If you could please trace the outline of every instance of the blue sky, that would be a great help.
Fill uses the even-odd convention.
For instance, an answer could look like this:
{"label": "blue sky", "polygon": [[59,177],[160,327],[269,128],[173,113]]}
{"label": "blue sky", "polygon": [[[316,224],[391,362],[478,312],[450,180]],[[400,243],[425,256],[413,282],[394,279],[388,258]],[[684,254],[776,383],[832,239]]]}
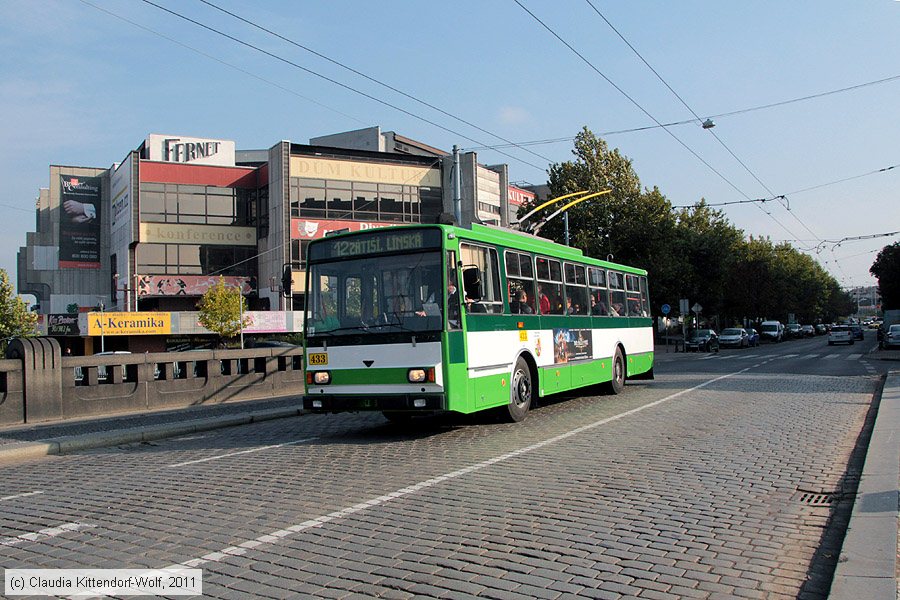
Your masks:
{"label": "blue sky", "polygon": [[[585,125],[598,135],[694,118],[598,14],[599,10],[701,118],[900,76],[900,2],[893,0],[759,2],[518,0],[592,64],[591,68],[513,0],[436,2],[311,2],[210,0],[214,3],[505,139],[517,142],[569,138],[561,142],[527,146],[540,157],[517,148],[477,150],[482,164],[509,163],[511,181],[545,182],[547,164],[571,159],[572,137]],[[0,222],[0,267],[15,274],[15,253],[33,226],[33,205],[39,188],[49,186],[48,164],[109,167],[152,132],[236,140],[238,148],[266,148],[283,139],[306,144],[311,137],[377,125],[443,149],[493,146],[504,142],[242,23],[196,0],[153,1],[412,114],[407,114],[193,25],[139,0],[23,0],[0,2],[0,98],[4,142],[0,147],[1,205],[8,217]],[[844,286],[873,284],[868,270],[879,249],[900,237],[837,241],[900,231],[899,168],[868,174],[900,163],[899,79],[792,104],[717,118],[714,131],[725,147],[696,123],[669,127],[670,134],[660,128],[604,135],[609,144],[631,158],[644,187],[657,187],[676,205],[731,202],[787,194],[788,203],[740,204],[723,207],[731,221],[749,235],[762,235],[809,250]],[[799,190],[865,174],[869,175],[808,191]],[[628,94],[650,117],[604,79],[597,70]],[[95,6],[166,36],[157,35],[99,10]]]}

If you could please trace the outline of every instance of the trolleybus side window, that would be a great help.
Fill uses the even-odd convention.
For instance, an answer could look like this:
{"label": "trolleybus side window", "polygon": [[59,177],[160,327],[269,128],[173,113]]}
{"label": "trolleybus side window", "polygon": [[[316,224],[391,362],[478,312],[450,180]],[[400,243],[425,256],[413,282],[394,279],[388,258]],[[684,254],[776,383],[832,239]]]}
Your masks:
{"label": "trolleybus side window", "polygon": [[649,297],[648,284],[647,277],[641,275],[640,279],[640,283],[642,303],[643,316],[650,316],[650,310]]}
{"label": "trolleybus side window", "polygon": [[586,285],[585,270],[584,266],[571,263],[564,263],[565,271],[566,293],[567,303],[566,314],[573,315],[584,315],[588,314],[588,297]]}
{"label": "trolleybus side window", "polygon": [[543,257],[536,257],[536,268],[538,283],[538,301],[542,314],[563,314],[565,307],[563,293],[561,265],[559,261]]}
{"label": "trolleybus side window", "polygon": [[534,269],[531,255],[507,251],[505,255],[510,312],[514,314],[536,314],[534,287]]}
{"label": "trolleybus side window", "polygon": [[606,271],[595,267],[588,267],[588,277],[590,289],[590,314],[596,316],[605,316],[609,315],[609,303],[606,285]]}
{"label": "trolleybus side window", "polygon": [[608,276],[610,303],[610,316],[626,316],[627,312],[626,305],[626,299],[624,275],[614,271],[608,271]]}
{"label": "trolleybus side window", "polygon": [[635,317],[640,316],[644,316],[642,305],[639,280],[638,275],[625,275],[626,281],[626,288],[627,292],[626,297],[628,316]]}
{"label": "trolleybus side window", "polygon": [[461,244],[460,249],[462,264],[463,289],[467,310],[471,313],[503,313],[503,302],[500,290],[499,263],[496,249],[465,244]]}
{"label": "trolleybus side window", "polygon": [[456,255],[455,251],[449,250],[447,253],[447,305],[448,327],[452,330],[456,330],[461,328],[460,317],[460,294],[458,284],[459,281],[457,268]]}

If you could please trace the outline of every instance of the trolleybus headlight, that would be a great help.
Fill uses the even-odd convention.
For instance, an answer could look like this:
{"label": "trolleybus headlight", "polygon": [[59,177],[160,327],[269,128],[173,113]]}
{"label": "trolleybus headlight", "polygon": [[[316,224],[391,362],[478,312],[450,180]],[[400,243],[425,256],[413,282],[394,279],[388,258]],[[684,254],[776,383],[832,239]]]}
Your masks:
{"label": "trolleybus headlight", "polygon": [[308,383],[313,383],[319,385],[324,385],[329,384],[331,380],[331,376],[329,371],[316,371],[310,373],[312,380]]}
{"label": "trolleybus headlight", "polygon": [[435,383],[435,370],[432,366],[431,368],[414,368],[408,370],[408,381],[411,383],[422,383],[426,382],[431,383]]}

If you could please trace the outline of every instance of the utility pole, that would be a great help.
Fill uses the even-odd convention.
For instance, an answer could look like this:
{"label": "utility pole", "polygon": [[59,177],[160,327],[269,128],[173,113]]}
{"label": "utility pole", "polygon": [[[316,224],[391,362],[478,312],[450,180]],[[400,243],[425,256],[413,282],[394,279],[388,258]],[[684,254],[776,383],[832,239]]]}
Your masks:
{"label": "utility pole", "polygon": [[452,150],[453,154],[453,169],[454,173],[453,186],[453,192],[454,214],[458,225],[462,224],[461,213],[461,186],[460,163],[459,149],[457,145],[454,145]]}

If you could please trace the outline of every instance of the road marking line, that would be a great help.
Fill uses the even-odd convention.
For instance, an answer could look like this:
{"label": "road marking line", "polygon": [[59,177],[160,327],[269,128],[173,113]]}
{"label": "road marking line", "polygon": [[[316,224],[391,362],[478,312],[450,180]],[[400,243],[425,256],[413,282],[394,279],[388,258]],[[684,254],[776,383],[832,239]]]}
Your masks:
{"label": "road marking line", "polygon": [[44,529],[34,533],[28,533],[13,537],[0,539],[0,546],[11,546],[30,541],[39,541],[58,536],[71,531],[94,528],[97,525],[73,522],[64,524],[57,527]]}
{"label": "road marking line", "polygon": [[9,500],[26,497],[41,494],[44,492],[40,491],[33,491],[31,492],[18,494],[4,497],[0,497],[0,501],[4,501]]}
{"label": "road marking line", "polygon": [[853,354],[848,355],[847,360],[856,360],[860,359],[863,355],[860,353],[851,353]]}
{"label": "road marking line", "polygon": [[826,356],[823,358],[826,360],[836,359],[841,355],[837,354],[830,354]]}
{"label": "road marking line", "polygon": [[312,437],[280,444],[265,446],[257,448],[208,457],[205,458],[168,465],[169,468],[171,468],[200,463],[226,458],[239,455],[247,454],[269,449],[277,448],[285,446],[299,444],[317,439],[316,437]]}
{"label": "road marking line", "polygon": [[794,358],[800,355],[798,354],[786,354],[781,357],[786,359],[789,358]]}
{"label": "road marking line", "polygon": [[812,354],[804,356],[804,359],[814,359],[820,356],[818,355],[820,354]]}
{"label": "road marking line", "polygon": [[273,544],[282,538],[313,528],[320,527],[330,522],[392,501],[485,468],[534,451],[563,440],[654,407],[717,382],[750,371],[752,366],[717,377],[690,388],[669,395],[659,400],[577,428],[545,440],[421,482],[397,490],[294,525],[290,527],[272,532],[234,546],[174,565],[164,568],[168,569],[189,568],[196,568],[202,565],[219,561],[228,556],[239,556],[245,554],[247,550],[267,544]]}

